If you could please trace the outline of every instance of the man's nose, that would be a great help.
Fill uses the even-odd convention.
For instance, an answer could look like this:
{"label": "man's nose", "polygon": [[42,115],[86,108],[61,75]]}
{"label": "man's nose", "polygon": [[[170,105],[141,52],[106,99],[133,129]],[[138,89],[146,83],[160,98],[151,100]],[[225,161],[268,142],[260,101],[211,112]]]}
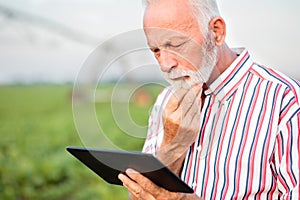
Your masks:
{"label": "man's nose", "polygon": [[178,65],[176,57],[173,53],[167,50],[161,50],[160,55],[158,61],[160,65],[162,73],[163,72],[169,72],[170,70]]}

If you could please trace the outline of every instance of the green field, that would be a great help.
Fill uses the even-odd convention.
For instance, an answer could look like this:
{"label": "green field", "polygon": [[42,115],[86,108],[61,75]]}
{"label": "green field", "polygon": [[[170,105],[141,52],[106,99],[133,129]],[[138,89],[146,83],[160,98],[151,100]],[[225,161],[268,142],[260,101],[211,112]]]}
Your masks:
{"label": "green field", "polygon": [[[65,147],[69,145],[74,145],[83,146],[82,140],[76,129],[73,118],[72,107],[72,86],[35,85],[31,86],[0,86],[0,199],[17,199],[21,200],[44,199],[66,200],[73,199],[98,199],[102,200],[117,199],[127,199],[127,192],[123,187],[109,185],[84,166],[65,151]],[[108,100],[95,103],[96,114],[99,122],[104,133],[110,133],[106,135],[115,145],[124,149],[133,150],[141,150],[143,143],[143,139],[132,137],[122,131],[115,122],[111,110],[111,104]],[[133,100],[123,106],[127,106],[133,121],[140,126],[146,126],[149,113],[154,100],[161,88],[156,86],[149,86],[144,89],[152,98],[145,104]],[[102,90],[106,92],[112,89],[112,86],[106,86],[98,89],[100,95]],[[99,140],[99,148],[102,144]],[[93,144],[98,144],[95,140]]]}

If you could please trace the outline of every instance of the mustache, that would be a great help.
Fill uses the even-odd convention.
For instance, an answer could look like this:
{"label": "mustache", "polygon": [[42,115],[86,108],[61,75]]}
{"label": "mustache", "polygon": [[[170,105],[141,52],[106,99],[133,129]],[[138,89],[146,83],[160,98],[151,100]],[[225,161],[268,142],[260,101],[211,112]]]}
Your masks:
{"label": "mustache", "polygon": [[174,69],[169,72],[163,72],[163,74],[162,74],[164,78],[172,80],[178,79],[186,77],[189,77],[191,79],[204,79],[201,77],[203,77],[200,72],[201,71],[184,70],[176,70]]}
{"label": "mustache", "polygon": [[201,77],[199,72],[198,71],[184,70],[173,70],[175,71],[167,72],[162,72],[162,75],[164,79],[168,82],[175,88],[183,88],[188,89],[192,87],[193,85],[198,84],[204,83],[204,79]]}

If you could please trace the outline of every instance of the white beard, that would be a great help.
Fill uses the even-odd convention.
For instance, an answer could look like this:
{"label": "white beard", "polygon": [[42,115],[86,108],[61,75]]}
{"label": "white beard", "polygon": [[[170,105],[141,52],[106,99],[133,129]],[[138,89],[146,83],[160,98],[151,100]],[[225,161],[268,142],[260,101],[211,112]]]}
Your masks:
{"label": "white beard", "polygon": [[201,83],[205,83],[208,81],[215,66],[217,61],[217,48],[214,44],[210,37],[207,37],[207,41],[201,48],[201,53],[202,61],[201,65],[199,66],[197,71],[189,70],[183,70],[173,69],[169,72],[162,72],[162,75],[164,79],[172,85],[174,89],[185,88],[183,89],[188,89],[192,87],[193,85]]}
{"label": "white beard", "polygon": [[[166,72],[162,73],[163,78],[168,82],[176,89],[182,88],[187,89],[196,84],[204,82],[203,79],[198,72],[199,71],[185,70],[172,70],[172,71],[168,73]],[[188,77],[190,78],[187,78]],[[174,80],[175,79],[177,80]]]}

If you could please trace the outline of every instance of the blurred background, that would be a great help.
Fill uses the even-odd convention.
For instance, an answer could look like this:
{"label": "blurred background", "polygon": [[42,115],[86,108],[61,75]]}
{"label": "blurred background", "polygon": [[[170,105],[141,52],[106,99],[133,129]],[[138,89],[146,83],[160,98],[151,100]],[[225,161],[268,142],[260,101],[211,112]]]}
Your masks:
{"label": "blurred background", "polygon": [[[118,43],[103,47],[103,43],[123,33],[141,28],[142,22],[143,7],[140,0],[127,1],[117,0],[0,0],[0,162],[0,199],[127,199],[127,192],[121,187],[107,184],[72,157],[64,150],[67,145],[84,145],[73,118],[72,103],[72,95],[73,85],[85,62],[98,46],[104,52],[101,56],[105,57],[107,48],[112,53],[118,49]],[[274,68],[300,80],[300,58],[297,54],[300,43],[299,9],[300,1],[294,0],[281,1],[277,0],[260,0],[246,1],[228,0],[218,2],[221,12],[227,23],[227,43],[232,47],[247,47],[258,63]],[[131,121],[139,127],[147,127],[147,119],[153,103],[162,86],[158,68],[150,69],[127,75],[118,85],[119,89],[130,94],[123,100],[117,96],[117,103],[123,103],[130,116]],[[108,73],[106,79],[97,86],[97,95],[91,102],[95,104],[96,116],[100,122],[102,130],[111,141],[122,149],[133,150],[141,150],[146,132],[145,128],[140,137],[133,137],[120,127],[111,108],[111,99],[118,77],[110,74],[123,72],[121,67],[115,67],[114,72]],[[154,59],[145,52],[146,57],[140,56],[130,56],[131,63],[125,58],[120,65],[132,67],[135,60],[149,59],[147,63],[154,63]],[[87,99],[79,94],[75,98],[80,100]],[[97,140],[93,140],[96,147]],[[101,141],[97,147],[101,147]]]}

